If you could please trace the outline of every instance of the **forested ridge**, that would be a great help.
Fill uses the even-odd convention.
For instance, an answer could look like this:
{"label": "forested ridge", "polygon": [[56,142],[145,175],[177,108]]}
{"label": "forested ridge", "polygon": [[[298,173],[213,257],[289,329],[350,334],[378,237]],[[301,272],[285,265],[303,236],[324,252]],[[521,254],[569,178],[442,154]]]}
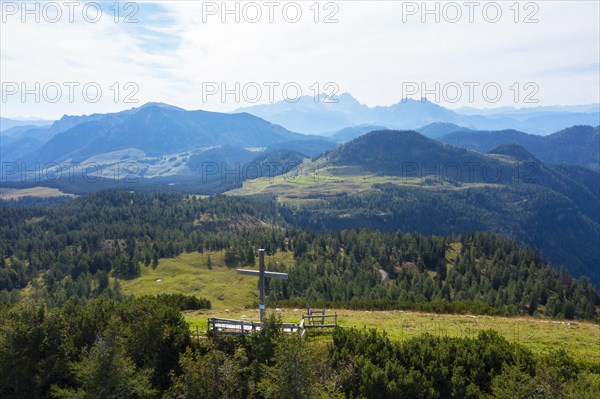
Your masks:
{"label": "forested ridge", "polygon": [[457,128],[455,132],[451,132],[442,136],[439,141],[457,146],[468,148],[483,153],[487,152],[495,147],[512,143],[516,143],[526,148],[539,159],[545,162],[555,163],[578,164],[597,171],[600,165],[598,149],[600,145],[600,138],[599,127],[580,125],[564,129],[558,132],[545,136],[524,133],[514,130],[488,131],[473,131]]}
{"label": "forested ridge", "polygon": [[594,317],[599,300],[598,293],[587,279],[573,280],[565,270],[555,271],[541,260],[539,251],[520,247],[513,241],[488,233],[474,233],[447,237],[423,236],[418,234],[384,233],[367,230],[350,230],[337,233],[312,234],[304,232],[291,239],[297,265],[287,268],[290,278],[284,281],[273,281],[270,285],[272,298],[287,299],[298,305],[304,302],[362,309],[382,309],[407,308],[444,312],[466,312],[501,314],[537,314],[555,317]]}
{"label": "forested ridge", "polygon": [[45,298],[50,305],[61,305],[71,297],[92,298],[103,294],[115,298],[121,297],[119,285],[110,283],[110,278],[123,279],[135,278],[143,267],[158,267],[158,259],[194,251],[225,250],[224,262],[230,267],[255,264],[257,245],[264,246],[269,254],[277,250],[293,252],[294,264],[267,265],[272,270],[285,270],[291,275],[287,281],[274,281],[268,286],[269,301],[284,305],[310,304],[367,309],[419,309],[446,312],[469,312],[514,315],[523,314],[573,318],[593,318],[600,303],[598,293],[586,278],[574,279],[564,269],[556,270],[543,260],[539,251],[519,245],[513,241],[491,233],[469,233],[445,236],[426,236],[414,233],[384,232],[363,229],[329,232],[301,230],[294,227],[292,215],[272,198],[245,199],[233,197],[200,198],[173,193],[143,194],[118,191],[104,191],[50,207],[0,208],[1,238],[0,298],[5,302],[17,302],[20,290],[28,287],[36,298]]}
{"label": "forested ridge", "polygon": [[423,234],[448,235],[477,231],[491,231],[515,239],[522,245],[540,248],[545,256],[553,261],[555,266],[565,265],[575,276],[588,276],[595,285],[600,284],[597,268],[600,257],[596,246],[600,238],[600,225],[595,218],[586,216],[569,198],[543,187],[521,184],[509,186],[461,188],[459,184],[455,190],[401,186],[389,184],[373,184],[374,190],[353,194],[345,193],[313,203],[308,202],[300,207],[282,207],[280,211],[284,219],[292,222],[298,228],[323,231],[348,229],[363,227],[386,231],[417,231]]}
{"label": "forested ridge", "polygon": [[[597,272],[600,256],[596,246],[600,239],[600,176],[597,171],[574,165],[556,165],[540,161],[524,148],[513,144],[492,150],[490,154],[483,154],[435,141],[413,131],[380,130],[371,132],[337,147],[313,162],[314,167],[323,163],[332,165],[331,173],[340,187],[334,196],[318,196],[319,201],[312,201],[290,210],[298,227],[313,229],[338,230],[356,227],[367,227],[392,231],[416,231],[423,234],[445,235],[477,231],[490,231],[516,239],[522,244],[540,248],[555,265],[564,265],[576,276],[588,276],[596,286],[600,286],[600,276]],[[344,184],[346,169],[361,170],[364,175],[372,174],[376,176],[370,190],[359,191],[351,184]],[[395,176],[398,184],[381,184],[376,181],[379,176]],[[273,193],[285,192],[285,188],[274,187]]]}
{"label": "forested ridge", "polygon": [[267,399],[310,398],[595,398],[600,389],[598,365],[574,358],[563,349],[538,355],[490,330],[473,337],[454,338],[423,335],[396,343],[374,330],[336,329],[331,339],[306,339],[282,333],[280,321],[272,316],[261,331],[250,336],[193,338],[181,310],[211,308],[209,300],[177,294],[129,298],[120,291],[118,280],[136,278],[143,267],[161,267],[157,260],[195,251],[222,251],[225,267],[255,265],[258,245],[270,254],[289,252],[290,264],[268,262],[268,270],[288,271],[289,280],[270,282],[267,288],[269,306],[331,306],[361,309],[414,309],[436,312],[517,315],[588,319],[597,317],[598,293],[586,278],[573,279],[565,269],[557,270],[545,262],[538,250],[522,246],[500,235],[478,232],[439,236],[357,229],[328,232],[298,228],[292,210],[277,203],[274,198],[198,197],[172,193],[144,194],[115,191],[104,191],[51,206],[13,206],[0,208],[0,396],[4,398],[244,398]]}

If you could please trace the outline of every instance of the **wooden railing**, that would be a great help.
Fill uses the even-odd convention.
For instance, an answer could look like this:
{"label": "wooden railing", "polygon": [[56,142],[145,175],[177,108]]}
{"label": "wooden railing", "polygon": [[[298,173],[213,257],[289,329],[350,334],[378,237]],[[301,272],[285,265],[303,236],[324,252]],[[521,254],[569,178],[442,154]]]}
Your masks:
{"label": "wooden railing", "polygon": [[[209,334],[232,335],[241,335],[250,334],[261,330],[263,323],[257,322],[238,320],[215,318],[209,318],[207,331]],[[298,324],[292,323],[283,323],[282,328],[283,332],[288,333],[299,332],[300,328]]]}
{"label": "wooden railing", "polygon": [[[308,314],[302,314],[302,320],[304,328],[332,328],[338,326],[337,319],[337,313],[331,314],[326,314],[325,309],[319,310],[314,310],[309,308],[307,311]],[[329,321],[333,318],[333,322],[326,323],[326,320]]]}
{"label": "wooden railing", "polygon": [[[338,328],[337,313],[331,314],[326,314],[325,309],[320,310],[307,309],[308,314],[302,314],[302,319],[299,324],[293,323],[282,323],[282,330],[286,333],[299,333],[304,336],[307,329],[322,328]],[[216,318],[209,318],[208,321],[207,333],[221,335],[244,335],[253,333],[261,330],[263,323],[250,321],[228,319]]]}

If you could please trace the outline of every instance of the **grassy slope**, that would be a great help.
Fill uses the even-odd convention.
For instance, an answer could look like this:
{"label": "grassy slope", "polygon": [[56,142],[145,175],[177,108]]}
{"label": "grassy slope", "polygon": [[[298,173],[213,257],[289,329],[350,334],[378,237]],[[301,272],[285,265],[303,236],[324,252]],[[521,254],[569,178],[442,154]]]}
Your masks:
{"label": "grassy slope", "polygon": [[0,191],[0,199],[9,200],[14,199],[18,199],[27,196],[38,197],[43,198],[61,196],[74,196],[71,194],[65,193],[55,188],[41,187],[34,187],[32,188],[23,189],[1,188]]}
{"label": "grassy slope", "polygon": [[[250,195],[267,193],[277,195],[280,201],[292,204],[300,204],[307,201],[317,201],[326,197],[332,197],[343,193],[356,194],[362,192],[373,190],[373,184],[382,183],[390,183],[413,187],[454,189],[480,187],[487,185],[482,183],[463,184],[457,187],[442,180],[394,176],[385,176],[373,174],[356,167],[332,167],[328,166],[321,169],[306,169],[298,168],[285,175],[280,175],[270,179],[266,177],[245,181],[242,187],[227,192],[228,195]],[[314,168],[314,164],[307,166]],[[494,184],[487,184],[488,187]]]}
{"label": "grassy slope", "polygon": [[[201,253],[196,252],[183,254],[175,258],[161,259],[157,268],[142,267],[141,277],[131,280],[119,280],[123,291],[127,294],[140,295],[146,294],[155,295],[162,293],[179,293],[206,298],[210,300],[214,310],[220,310],[229,309],[234,310],[244,309],[245,305],[258,301],[258,280],[250,276],[237,275],[236,271],[225,266],[223,261],[224,251]],[[273,256],[266,256],[266,264],[278,262],[292,263],[291,253],[278,253]],[[207,263],[209,255],[211,260],[212,270],[208,270]],[[254,266],[244,266],[244,268],[258,268]],[[157,282],[158,278],[163,281]]]}
{"label": "grassy slope", "polygon": [[[600,325],[589,323],[557,321],[525,317],[517,317],[513,318],[484,316],[434,314],[398,311],[360,311],[339,309],[330,311],[337,312],[339,325],[345,326],[374,328],[387,333],[392,340],[404,340],[425,333],[439,336],[462,337],[474,337],[481,330],[494,329],[511,342],[519,342],[538,354],[554,349],[564,348],[581,361],[600,365]],[[219,317],[252,320],[258,320],[258,309],[222,312],[215,310],[184,312],[192,330],[205,330],[208,317]],[[271,309],[266,312],[274,312],[281,315],[283,321],[299,323],[303,309]]]}
{"label": "grassy slope", "polygon": [[[340,326],[374,327],[387,333],[391,339],[402,340],[423,333],[452,336],[473,336],[483,329],[495,329],[511,341],[518,341],[538,353],[562,347],[568,350],[581,360],[600,365],[600,325],[591,323],[569,322],[520,317],[516,318],[460,315],[444,315],[397,311],[372,312],[339,309],[338,313]],[[185,316],[192,330],[205,330],[208,316],[252,320],[259,320],[258,310],[245,307],[258,301],[257,279],[247,276],[238,276],[234,270],[224,266],[222,258],[224,251],[216,252],[182,254],[176,258],[160,260],[157,269],[143,268],[141,278],[120,282],[124,293],[136,295],[167,293],[180,293],[209,298],[214,306],[212,310],[186,312]],[[281,315],[285,322],[300,322],[303,309],[268,309]],[[272,257],[266,256],[266,263],[283,262],[288,265],[294,263],[291,253],[278,253]],[[455,245],[447,256],[452,257],[460,249]],[[209,255],[214,269],[208,270],[206,263]],[[223,294],[223,300],[218,299]]]}

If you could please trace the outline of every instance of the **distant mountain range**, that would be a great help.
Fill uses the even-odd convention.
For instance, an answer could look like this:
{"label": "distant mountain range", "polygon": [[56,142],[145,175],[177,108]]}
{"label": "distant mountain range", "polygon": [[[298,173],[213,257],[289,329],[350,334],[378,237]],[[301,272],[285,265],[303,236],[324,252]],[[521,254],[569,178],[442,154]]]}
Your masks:
{"label": "distant mountain range", "polygon": [[544,162],[551,163],[575,164],[594,169],[600,169],[600,136],[599,127],[585,126],[574,126],[546,136],[540,136],[528,134],[514,130],[490,131],[473,131],[460,128],[456,131],[440,137],[439,140],[445,143],[474,150],[483,153],[487,152],[497,146],[514,143],[524,147],[536,157]]}
{"label": "distant mountain range", "polygon": [[[50,176],[62,174],[74,165],[93,165],[96,174],[103,177],[115,175],[123,163],[136,164],[131,173],[149,183],[162,185],[197,179],[207,171],[207,164],[218,165],[219,169],[240,168],[278,150],[276,157],[280,162],[286,154],[290,157],[288,164],[298,163],[297,155],[313,157],[332,149],[338,144],[350,141],[371,131],[385,129],[386,125],[372,124],[361,124],[330,132],[327,137],[297,133],[249,113],[221,113],[198,110],[189,111],[163,103],[149,103],[142,106],[117,113],[65,116],[47,126],[14,126],[1,133],[0,152],[3,162],[24,165],[52,165]],[[337,115],[332,121],[331,127],[338,123],[349,124],[353,120],[368,118],[387,121],[393,125],[408,125],[426,122],[418,131],[426,136],[459,147],[469,148],[483,154],[501,145],[517,143],[543,162],[575,164],[598,170],[598,127],[575,126],[547,136],[533,135],[514,130],[480,131],[443,120],[464,118],[464,116],[431,103],[409,100],[390,107],[369,108],[361,104],[348,94],[342,94],[338,104],[315,103],[313,99],[304,98],[295,104],[277,104],[255,108],[268,111],[282,107],[284,117],[298,108],[317,113],[313,120],[320,120],[319,115]],[[207,191],[197,187],[188,189],[208,193],[220,192],[230,188],[229,184],[219,187],[217,183],[220,173],[215,173],[213,185],[204,185]],[[18,172],[2,178],[17,181],[23,178]],[[566,112],[562,109],[536,109],[535,112]],[[389,159],[384,162],[392,170],[397,159]],[[522,110],[505,109],[501,112],[522,113]],[[241,176],[234,181],[240,185],[246,176]],[[360,156],[367,160],[373,155],[366,153]],[[84,166],[75,166],[75,170],[81,172]],[[339,108],[343,101],[348,105]],[[36,175],[27,174],[28,179]]]}
{"label": "distant mountain range", "polygon": [[[81,116],[65,116],[48,127],[37,127],[17,132],[9,132],[12,140],[0,143],[0,150],[3,162],[14,162],[27,165],[56,165],[52,171],[55,175],[74,164],[93,165],[97,174],[112,176],[115,168],[124,163],[136,163],[134,174],[145,179],[156,179],[162,183],[171,183],[183,177],[196,178],[202,171],[202,164],[211,163],[227,168],[246,163],[262,154],[280,150],[293,151],[312,156],[332,148],[336,142],[321,137],[299,134],[247,113],[230,114],[202,111],[189,111],[161,103],[149,103],[141,107],[116,113]],[[7,177],[19,180],[21,175],[17,173]]]}
{"label": "distant mountain range", "polygon": [[362,104],[347,92],[337,97],[335,103],[327,102],[324,96],[316,97],[305,96],[295,103],[284,101],[271,104],[240,108],[238,112],[247,112],[297,132],[326,135],[344,128],[370,124],[397,129],[416,129],[435,122],[451,123],[471,129],[486,130],[514,129],[536,134],[546,134],[575,125],[600,125],[600,105],[594,104],[583,106],[561,107],[538,107],[517,109],[509,107],[500,108],[495,110],[480,110],[469,108],[451,110],[428,101],[404,99],[390,106],[380,106],[372,107]]}
{"label": "distant mountain range", "polygon": [[44,126],[49,125],[53,122],[47,120],[29,119],[12,119],[8,118],[0,117],[0,132],[3,132],[9,129],[16,127],[24,127],[29,128],[37,126]]}
{"label": "distant mountain range", "polygon": [[372,108],[360,103],[347,92],[333,99],[337,102],[329,102],[325,96],[320,96],[316,103],[314,97],[305,96],[295,103],[284,101],[271,104],[254,106],[238,109],[237,112],[246,112],[274,122],[292,130],[304,133],[317,134],[336,131],[348,127],[355,127],[361,125],[374,125],[397,128],[416,128],[431,123],[441,121],[462,124],[464,118],[450,110],[429,102],[424,102],[408,99],[388,107],[379,106]]}
{"label": "distant mountain range", "polygon": [[61,162],[67,160],[81,162],[93,156],[134,147],[149,156],[156,156],[224,145],[242,147],[265,147],[281,142],[311,138],[288,130],[249,114],[227,114],[203,111],[189,111],[150,103],[132,112],[124,112],[106,115],[91,121],[85,121],[57,134],[29,157],[42,162]]}
{"label": "distant mountain range", "polygon": [[583,104],[581,105],[565,105],[543,106],[538,106],[522,108],[508,107],[509,106],[494,108],[485,108],[481,109],[472,107],[462,107],[455,110],[458,113],[466,115],[484,115],[484,116],[501,114],[506,115],[520,115],[533,114],[545,112],[554,112],[563,113],[567,112],[574,113],[592,113],[598,111],[599,104]]}

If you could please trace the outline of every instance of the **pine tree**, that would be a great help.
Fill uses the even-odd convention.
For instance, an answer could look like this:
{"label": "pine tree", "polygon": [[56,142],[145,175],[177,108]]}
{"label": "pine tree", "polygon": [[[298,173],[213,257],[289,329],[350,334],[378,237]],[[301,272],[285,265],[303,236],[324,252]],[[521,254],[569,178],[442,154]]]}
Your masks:
{"label": "pine tree", "polygon": [[263,394],[266,399],[308,399],[317,397],[317,387],[313,364],[308,351],[304,344],[303,339],[297,335],[283,336],[279,338],[275,352],[275,362],[274,366],[265,368],[265,375],[259,384],[259,389]]}
{"label": "pine tree", "polygon": [[111,399],[118,399],[126,397],[151,398],[156,394],[150,383],[151,370],[147,369],[141,370],[137,369],[132,359],[128,357],[117,327],[114,323],[107,330],[104,335],[99,336],[93,345],[84,355],[80,361],[71,363],[70,367],[76,379],[77,386],[72,388],[64,388],[54,385],[52,389],[52,396],[58,398],[77,398],[90,399],[94,398]]}

